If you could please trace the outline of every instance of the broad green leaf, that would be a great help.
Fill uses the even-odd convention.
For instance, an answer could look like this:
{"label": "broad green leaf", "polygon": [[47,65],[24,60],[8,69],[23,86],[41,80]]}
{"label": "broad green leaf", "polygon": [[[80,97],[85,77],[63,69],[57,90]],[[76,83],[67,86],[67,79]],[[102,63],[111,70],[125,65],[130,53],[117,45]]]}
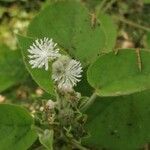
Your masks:
{"label": "broad green leaf", "polygon": [[28,48],[31,46],[35,39],[30,38],[26,37],[25,37],[18,35],[19,44],[22,51],[24,61],[27,68],[29,72],[33,78],[41,88],[45,89],[44,90],[52,95],[54,95],[54,91],[53,82],[51,79],[51,68],[49,65],[49,69],[48,71],[44,71],[46,70],[42,68],[41,69],[35,68],[33,69],[29,63],[29,59],[28,57],[29,53],[28,52]]}
{"label": "broad green leaf", "polygon": [[[139,58],[138,55],[136,51],[137,50],[127,49],[121,49],[123,50],[119,50],[118,54],[116,55],[112,52],[111,52],[100,57],[89,67],[87,75],[88,76],[88,80],[91,86],[95,88],[98,95],[103,96],[114,96],[131,94],[132,93],[142,91],[150,88],[150,52],[143,50],[140,51],[140,56]],[[140,63],[142,67],[141,72],[140,70]],[[141,58],[141,64],[140,62],[140,58]]]}
{"label": "broad green leaf", "polygon": [[150,93],[149,91],[145,91],[137,94],[137,93],[132,95],[119,97],[108,97],[106,98],[98,97],[94,104],[90,107],[87,113],[88,115],[87,129],[89,130],[90,136],[90,137],[86,139],[86,144],[93,148],[104,148],[108,150],[136,150],[143,147],[145,144],[150,142],[150,106],[149,108],[150,102]]}
{"label": "broad green leaf", "polygon": [[104,52],[108,52],[113,50],[115,46],[116,42],[117,34],[117,27],[110,16],[106,14],[100,13],[100,16],[99,14],[98,18],[100,22],[100,24],[104,31],[106,36],[106,40]]}
{"label": "broad green leaf", "polygon": [[25,80],[28,75],[23,63],[22,59],[21,58],[21,54],[19,50],[11,51],[8,47],[4,45],[0,45],[0,76],[0,92],[1,92],[14,85],[20,83]]}
{"label": "broad green leaf", "polygon": [[53,150],[53,138],[54,134],[53,136],[54,132],[55,131],[46,129],[43,134],[39,134],[39,139],[42,145],[48,150]]}
{"label": "broad green leaf", "polygon": [[36,140],[37,136],[34,130],[31,129],[32,124],[33,126],[33,122],[32,118],[26,110],[18,106],[6,104],[1,104],[0,107],[0,149],[3,150],[27,150],[33,143]]}
{"label": "broad green leaf", "polygon": [[64,2],[60,2],[54,3],[48,6],[42,11],[40,13],[37,17],[34,18],[29,26],[28,31],[28,36],[39,38],[43,37],[47,37],[52,38],[58,43],[60,47],[64,48],[69,54],[77,59],[82,60],[80,61],[84,64],[88,64],[94,60],[97,56],[103,49],[105,45],[105,35],[98,23],[93,27],[92,28],[91,21],[91,17],[89,12],[87,8],[82,5],[81,3],[68,0],[70,1]]}

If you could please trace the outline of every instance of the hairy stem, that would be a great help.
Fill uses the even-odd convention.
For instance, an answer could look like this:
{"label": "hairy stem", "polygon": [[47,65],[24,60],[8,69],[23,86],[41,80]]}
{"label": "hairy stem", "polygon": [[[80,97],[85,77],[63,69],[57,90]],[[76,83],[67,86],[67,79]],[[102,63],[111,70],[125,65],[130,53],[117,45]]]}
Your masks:
{"label": "hairy stem", "polygon": [[135,28],[137,28],[150,32],[150,28],[148,27],[143,26],[133,22],[129,20],[124,18],[125,17],[113,15],[112,17],[115,19],[120,21],[124,23],[134,27]]}
{"label": "hairy stem", "polygon": [[97,97],[97,96],[96,92],[94,92],[86,103],[81,109],[82,111],[86,111],[94,102]]}

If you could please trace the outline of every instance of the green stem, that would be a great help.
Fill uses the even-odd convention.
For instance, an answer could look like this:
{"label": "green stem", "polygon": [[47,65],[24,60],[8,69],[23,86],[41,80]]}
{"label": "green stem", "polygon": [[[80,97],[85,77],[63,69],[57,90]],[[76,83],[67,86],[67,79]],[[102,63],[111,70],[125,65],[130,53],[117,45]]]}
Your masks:
{"label": "green stem", "polygon": [[114,16],[116,15],[112,16],[113,18],[122,22],[129,25],[135,27],[133,28],[137,28],[150,32],[150,28],[148,27],[143,26],[133,22],[129,20],[124,18],[125,17],[119,16]]}
{"label": "green stem", "polygon": [[82,111],[86,111],[94,102],[97,97],[97,94],[94,92],[86,103],[81,109]]}

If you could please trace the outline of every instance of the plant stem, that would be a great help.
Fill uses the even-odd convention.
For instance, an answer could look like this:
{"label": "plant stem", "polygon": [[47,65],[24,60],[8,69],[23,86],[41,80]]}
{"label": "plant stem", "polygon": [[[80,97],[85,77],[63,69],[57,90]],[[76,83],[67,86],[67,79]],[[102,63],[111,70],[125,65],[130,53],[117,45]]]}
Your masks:
{"label": "plant stem", "polygon": [[61,102],[62,104],[60,96],[57,90],[55,90],[56,97],[56,101],[58,106],[58,109],[61,110]]}
{"label": "plant stem", "polygon": [[98,11],[96,12],[98,16],[104,6],[107,0],[103,0],[100,4],[101,5],[97,6],[96,10]]}
{"label": "plant stem", "polygon": [[135,28],[137,28],[150,32],[150,28],[148,27],[143,26],[133,22],[129,20],[124,18],[125,17],[119,16],[112,15],[114,16],[111,16],[115,19],[127,24],[134,27]]}
{"label": "plant stem", "polygon": [[38,146],[40,147],[36,148],[36,150],[43,150],[45,148],[42,146]]}
{"label": "plant stem", "polygon": [[150,145],[146,144],[145,143],[144,150],[149,150],[149,146]]}
{"label": "plant stem", "polygon": [[102,11],[105,12],[109,9],[116,0],[111,0]]}
{"label": "plant stem", "polygon": [[88,149],[84,147],[74,140],[71,141],[71,142],[74,146],[80,150],[88,150]]}
{"label": "plant stem", "polygon": [[86,111],[94,102],[97,97],[97,95],[95,91],[91,96],[87,102],[81,109],[82,111]]}

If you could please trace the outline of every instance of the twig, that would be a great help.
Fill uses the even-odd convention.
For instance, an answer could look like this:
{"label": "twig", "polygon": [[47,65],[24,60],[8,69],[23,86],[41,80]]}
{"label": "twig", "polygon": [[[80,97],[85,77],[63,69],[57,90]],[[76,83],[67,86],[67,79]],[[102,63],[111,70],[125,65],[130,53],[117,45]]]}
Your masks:
{"label": "twig", "polygon": [[142,65],[140,53],[140,49],[138,48],[137,47],[136,52],[137,56],[138,66],[140,73],[142,70]]}
{"label": "twig", "polygon": [[105,12],[109,9],[116,0],[111,0],[102,11]]}
{"label": "twig", "polygon": [[104,6],[107,0],[103,0],[100,4],[100,5],[97,6],[96,11],[96,12],[98,16]]}
{"label": "twig", "polygon": [[71,143],[76,147],[74,148],[78,148],[80,150],[89,150],[81,145],[79,144],[81,143],[76,142],[78,141],[72,140]]}
{"label": "twig", "polygon": [[145,150],[149,150],[149,144],[145,144],[144,149]]}
{"label": "twig", "polygon": [[137,28],[150,32],[150,28],[148,27],[146,27],[142,25],[140,25],[129,20],[124,18],[125,17],[119,16],[112,15],[114,16],[111,16],[115,19],[127,24],[134,27],[135,28]]}

